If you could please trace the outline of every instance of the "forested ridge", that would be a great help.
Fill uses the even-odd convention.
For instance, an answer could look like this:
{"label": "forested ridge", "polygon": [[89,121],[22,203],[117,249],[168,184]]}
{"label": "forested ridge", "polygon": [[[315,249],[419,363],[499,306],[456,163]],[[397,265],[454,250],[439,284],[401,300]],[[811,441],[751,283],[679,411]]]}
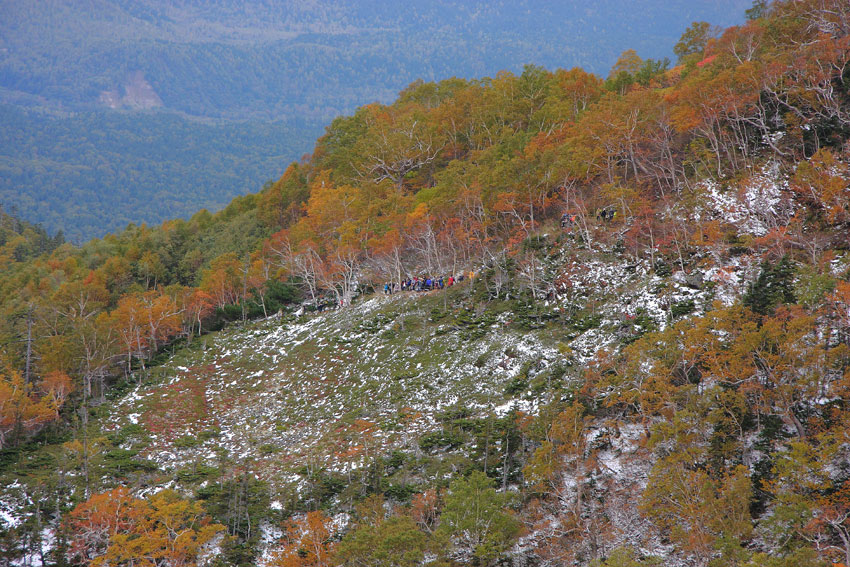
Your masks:
{"label": "forested ridge", "polygon": [[[4,556],[41,555],[55,564],[146,564],[393,565],[499,565],[813,565],[850,564],[850,254],[850,7],[838,0],[754,3],[746,24],[721,31],[695,22],[676,45],[676,66],[624,52],[606,79],[578,69],[549,71],[537,65],[476,80],[414,81],[391,105],[371,104],[330,123],[314,150],[261,192],[238,198],[220,212],[125,230],[78,246],[46,241],[19,224],[4,241],[0,271],[0,473],[21,509],[4,508]],[[296,380],[327,389],[305,401],[320,411],[324,397],[348,396],[345,414],[331,416],[329,453],[282,451],[281,444],[301,423],[262,433],[245,457],[226,449],[225,410],[252,397],[218,404],[211,385],[223,374],[255,385],[279,358],[318,374]],[[535,338],[478,354],[462,369],[499,388],[473,397],[426,409],[403,395],[415,383],[435,399],[461,382],[461,369],[445,368],[439,359],[465,356],[502,335]],[[448,289],[378,298],[405,279],[466,276]],[[366,358],[378,362],[376,390],[345,390]],[[369,409],[368,396],[388,396],[392,417]],[[624,294],[619,286],[631,273],[640,286]],[[309,335],[327,320],[330,337]],[[426,363],[438,376],[417,374]],[[382,374],[382,355],[395,366]],[[189,465],[173,455],[195,455]],[[267,347],[269,359],[252,358]]]}

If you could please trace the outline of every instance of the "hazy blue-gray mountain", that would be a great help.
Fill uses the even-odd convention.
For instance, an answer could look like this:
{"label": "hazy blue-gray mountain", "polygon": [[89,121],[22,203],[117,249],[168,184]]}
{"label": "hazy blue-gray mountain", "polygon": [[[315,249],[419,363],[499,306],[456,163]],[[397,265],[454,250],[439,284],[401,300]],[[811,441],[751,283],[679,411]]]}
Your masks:
{"label": "hazy blue-gray mountain", "polygon": [[[235,195],[257,187],[280,172],[285,163],[310,150],[312,142],[332,118],[370,101],[388,102],[412,80],[489,76],[501,70],[519,71],[525,63],[567,68],[578,66],[605,75],[622,50],[633,48],[644,58],[672,57],[672,46],[692,20],[727,26],[741,21],[750,0],[683,1],[611,0],[592,2],[541,0],[500,1],[418,0],[412,2],[333,0],[271,2],[128,0],[49,0],[36,3],[2,0],[0,6],[0,114],[6,132],[0,144],[0,204],[16,207],[24,217],[77,239],[106,233],[132,221],[158,222],[177,213],[186,215],[199,206],[220,207]],[[207,168],[202,184],[192,164],[199,161],[197,137],[214,140],[221,167]],[[246,133],[266,122],[254,141],[233,140],[231,123],[239,121]],[[168,159],[151,161],[138,143],[157,143]],[[109,199],[100,204],[102,196],[128,195],[127,199]],[[87,210],[87,220],[74,216],[81,206]],[[280,160],[276,167],[269,166],[269,154]],[[259,149],[270,140],[275,137],[274,148]]]}

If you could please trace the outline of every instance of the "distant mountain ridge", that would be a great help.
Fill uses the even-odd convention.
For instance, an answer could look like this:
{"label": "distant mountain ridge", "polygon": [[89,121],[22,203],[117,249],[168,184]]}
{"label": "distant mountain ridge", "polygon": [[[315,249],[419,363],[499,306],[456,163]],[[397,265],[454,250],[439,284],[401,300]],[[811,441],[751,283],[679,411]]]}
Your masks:
{"label": "distant mountain ridge", "polygon": [[628,2],[613,0],[588,5],[577,2],[463,2],[455,0],[410,3],[346,1],[259,3],[143,2],[54,0],[40,5],[38,10],[10,1],[0,3],[6,17],[1,25],[0,85],[11,91],[46,97],[52,103],[73,107],[96,105],[100,93],[119,87],[130,73],[143,72],[168,108],[200,116],[284,118],[307,109],[314,118],[325,121],[372,101],[390,102],[398,91],[414,79],[439,80],[453,76],[470,77],[492,75],[501,70],[519,71],[523,64],[532,62],[549,67],[580,67],[604,75],[624,49],[634,48],[644,57],[661,58],[669,56],[681,30],[697,19],[724,26],[742,22],[748,0],[725,0],[718,2]]}
{"label": "distant mountain ridge", "polygon": [[[0,143],[0,204],[18,209],[23,217],[78,242],[135,223],[158,223],[177,215],[187,217],[202,207],[218,210],[235,196],[259,189],[268,180],[278,177],[287,164],[312,150],[313,142],[333,119],[371,102],[389,103],[412,81],[494,76],[501,70],[519,71],[529,61],[550,68],[580,66],[604,75],[622,50],[635,47],[641,56],[660,59],[671,54],[680,32],[696,19],[727,26],[741,21],[749,0],[651,3],[615,0],[593,3],[544,1],[494,2],[449,0],[396,3],[390,1],[238,2],[86,0],[50,0],[34,4],[1,0],[0,9],[0,115],[6,134]],[[202,171],[196,165],[207,158],[191,149],[214,141],[219,159]],[[151,164],[138,141],[167,145],[164,160]],[[243,143],[243,134],[253,129],[258,133],[250,143]],[[103,145],[113,139],[117,151]],[[33,113],[22,121],[22,108]]]}

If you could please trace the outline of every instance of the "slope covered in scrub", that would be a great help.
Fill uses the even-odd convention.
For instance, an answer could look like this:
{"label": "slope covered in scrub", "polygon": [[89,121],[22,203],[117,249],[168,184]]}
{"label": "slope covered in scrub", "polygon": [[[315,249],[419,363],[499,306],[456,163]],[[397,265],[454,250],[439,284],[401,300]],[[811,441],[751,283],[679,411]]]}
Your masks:
{"label": "slope covered in scrub", "polygon": [[[367,297],[355,307],[299,317],[275,316],[250,325],[222,331],[199,340],[153,371],[152,383],[136,387],[125,399],[117,400],[108,430],[143,424],[150,449],[143,452],[160,465],[175,468],[215,459],[219,448],[238,459],[261,459],[272,468],[261,476],[273,485],[287,478],[279,476],[282,464],[290,474],[316,458],[329,470],[341,471],[364,466],[365,450],[387,453],[401,443],[409,451],[421,435],[434,431],[444,413],[454,411],[501,417],[514,410],[532,413],[577,383],[577,364],[592,359],[598,349],[629,340],[650,329],[664,328],[671,315],[659,306],[665,301],[699,311],[709,306],[711,294],[647,272],[647,265],[631,266],[631,274],[619,272],[617,262],[600,254],[574,282],[592,293],[554,298],[537,309],[510,298],[481,303],[482,281],[462,282],[449,289]],[[606,289],[597,283],[605,277],[613,284]],[[371,449],[359,427],[369,430]]]}
{"label": "slope covered in scrub", "polygon": [[[4,534],[8,557],[35,557],[46,544],[53,560],[131,562],[144,552],[172,562],[296,565],[430,564],[627,565],[820,565],[848,561],[848,372],[850,368],[850,186],[848,180],[850,17],[842,2],[779,2],[754,6],[748,23],[713,37],[707,26],[693,25],[683,36],[677,68],[625,55],[606,82],[588,73],[527,67],[521,75],[412,84],[393,105],[370,105],[332,123],[311,154],[260,194],[240,198],[219,214],[139,228],[12,265],[0,280],[3,348],[0,384]],[[381,294],[406,282],[466,275],[447,289]],[[206,547],[182,558],[173,555],[177,523]]]}

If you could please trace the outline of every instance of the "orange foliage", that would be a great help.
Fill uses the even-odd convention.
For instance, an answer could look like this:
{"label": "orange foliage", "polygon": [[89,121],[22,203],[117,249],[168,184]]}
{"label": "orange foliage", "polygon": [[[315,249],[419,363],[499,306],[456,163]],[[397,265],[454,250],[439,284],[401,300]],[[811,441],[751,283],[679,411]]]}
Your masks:
{"label": "orange foliage", "polygon": [[5,371],[0,366],[0,449],[5,445],[8,437],[13,434],[27,434],[37,430],[43,425],[58,418],[58,412],[71,389],[71,380],[66,374],[59,372],[50,372],[39,384],[27,383],[18,371],[13,370]]}
{"label": "orange foliage", "polygon": [[165,565],[176,567],[191,567],[197,565],[198,552],[219,533],[224,530],[224,526],[211,523],[199,502],[188,502],[171,490],[164,490],[145,500],[133,497],[126,488],[119,488],[102,494],[96,494],[76,507],[69,515],[67,523],[71,538],[69,555],[78,562],[93,566],[132,565],[146,567]]}
{"label": "orange foliage", "polygon": [[850,220],[850,185],[847,180],[850,175],[850,167],[845,163],[837,159],[835,155],[828,149],[821,149],[808,161],[801,162],[797,169],[792,187],[806,202],[823,214],[825,221],[830,224],[842,223]]}
{"label": "orange foliage", "polygon": [[85,502],[78,505],[69,515],[66,521],[72,536],[70,543],[69,555],[82,563],[88,564],[106,552],[113,536],[120,532],[131,529],[138,514],[136,507],[136,499],[131,496],[128,489],[122,487],[103,493],[93,495]]}
{"label": "orange foliage", "polygon": [[286,524],[284,538],[285,543],[282,549],[274,554],[270,564],[276,567],[329,567],[333,562],[335,544],[334,540],[333,521],[320,511],[313,511],[298,519],[292,520]]}
{"label": "orange foliage", "polygon": [[112,313],[114,326],[122,340],[128,358],[134,354],[140,357],[151,354],[180,331],[182,322],[181,310],[172,298],[155,289],[142,293],[126,295],[120,299],[116,308]]}
{"label": "orange foliage", "polygon": [[242,278],[240,272],[243,266],[235,254],[229,253],[218,257],[211,263],[210,268],[204,271],[201,282],[200,289],[213,298],[216,307],[221,307],[238,302],[242,288]]}
{"label": "orange foliage", "polygon": [[415,495],[412,500],[410,510],[410,514],[413,520],[424,530],[429,533],[433,533],[437,526],[440,512],[442,508],[442,501],[441,494],[435,489],[429,489],[422,493]]}
{"label": "orange foliage", "polygon": [[62,406],[68,395],[73,389],[73,384],[71,379],[66,373],[59,371],[50,371],[42,379],[39,389],[43,395],[51,397],[57,409]]}

